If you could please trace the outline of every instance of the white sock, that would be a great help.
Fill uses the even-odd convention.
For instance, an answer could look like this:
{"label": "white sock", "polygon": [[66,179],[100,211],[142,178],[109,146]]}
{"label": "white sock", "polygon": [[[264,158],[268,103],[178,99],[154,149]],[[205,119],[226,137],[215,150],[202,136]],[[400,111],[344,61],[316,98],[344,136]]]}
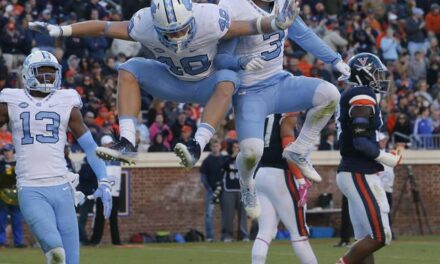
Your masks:
{"label": "white sock", "polygon": [[215,129],[210,125],[207,123],[200,123],[200,124],[195,134],[195,139],[199,144],[201,148],[201,151],[203,151],[205,147],[211,139],[214,133],[215,133]]}
{"label": "white sock", "polygon": [[340,94],[336,87],[329,83],[324,82],[318,86],[315,92],[313,99],[315,106],[308,111],[306,118],[299,135],[289,148],[295,150],[295,152],[303,155],[307,155],[319,138],[321,131],[326,125],[334,113],[339,102]]}
{"label": "white sock", "polygon": [[268,251],[269,245],[270,242],[264,240],[257,237],[254,242],[252,250],[252,264],[265,264]]}
{"label": "white sock", "polygon": [[317,264],[318,262],[309,242],[308,237],[303,236],[305,237],[300,237],[291,241],[292,247],[295,253],[300,260],[301,264]]}
{"label": "white sock", "polygon": [[137,118],[133,116],[122,116],[120,117],[119,117],[120,137],[123,137],[130,141],[133,145],[134,146],[136,146],[136,130]]}
{"label": "white sock", "polygon": [[264,149],[264,143],[262,139],[256,138],[250,138],[244,140],[240,142],[240,151],[237,157],[236,162],[240,177],[240,180],[243,185],[249,185],[253,178],[254,173],[259,162],[262,156]]}
{"label": "white sock", "polygon": [[46,259],[46,263],[49,264],[65,264],[66,262],[65,252],[63,248],[62,247],[58,247],[53,249],[45,253]]}

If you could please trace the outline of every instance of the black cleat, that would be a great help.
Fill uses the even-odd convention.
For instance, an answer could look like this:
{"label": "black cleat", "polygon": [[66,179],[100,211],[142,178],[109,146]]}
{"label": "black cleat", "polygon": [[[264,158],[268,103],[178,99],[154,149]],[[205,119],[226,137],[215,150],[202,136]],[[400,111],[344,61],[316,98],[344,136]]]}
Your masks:
{"label": "black cleat", "polygon": [[201,153],[201,149],[199,143],[195,140],[193,139],[187,143],[187,145],[180,143],[176,144],[175,148],[174,146],[174,151],[177,156],[181,159],[181,163],[184,167],[189,168],[191,168],[196,164],[200,157]]}
{"label": "black cleat", "polygon": [[133,145],[130,141],[123,137],[122,136],[121,140],[110,148],[104,147],[98,147],[96,148],[96,152],[97,156],[104,160],[109,161],[116,160],[125,163],[131,164],[135,164],[135,158],[137,153],[134,146]]}

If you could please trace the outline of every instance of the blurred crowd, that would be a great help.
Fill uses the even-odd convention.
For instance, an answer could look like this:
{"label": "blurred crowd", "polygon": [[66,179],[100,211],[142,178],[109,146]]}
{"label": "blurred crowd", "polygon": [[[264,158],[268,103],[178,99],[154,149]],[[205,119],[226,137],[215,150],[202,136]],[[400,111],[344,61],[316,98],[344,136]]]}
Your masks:
{"label": "blurred crowd", "polygon": [[[436,0],[302,0],[301,16],[308,26],[333,49],[341,54],[344,60],[359,52],[371,52],[379,55],[389,69],[391,85],[390,93],[382,98],[383,131],[389,134],[392,142],[400,143],[413,148],[440,148],[436,135],[440,132],[440,49],[438,43],[440,39],[440,6]],[[37,20],[55,24],[69,24],[84,20],[97,19],[113,21],[128,20],[138,9],[150,5],[148,0],[114,0],[110,1],[88,0],[0,0],[0,90],[6,87],[21,87],[21,64],[26,55],[34,48],[51,51],[63,65],[63,89],[76,89],[83,99],[84,106],[82,112],[85,120],[97,142],[105,135],[118,136],[116,100],[117,66],[134,56],[151,58],[152,54],[138,43],[100,37],[86,38],[71,37],[55,39],[28,29],[28,22]],[[141,114],[138,119],[137,136],[138,152],[155,152],[170,151],[176,143],[188,141],[194,134],[203,109],[200,105],[161,101],[144,93]],[[303,75],[321,78],[336,84],[343,91],[348,86],[338,81],[332,67],[315,58],[292,42],[286,40],[284,68],[296,75]],[[338,148],[336,136],[336,123],[333,119],[322,133],[321,141],[316,143],[316,149],[333,150]],[[234,116],[232,108],[215,136],[217,140],[235,139]],[[12,143],[12,137],[5,126],[0,131],[0,144]],[[71,136],[69,140],[73,152],[80,150]],[[217,2],[213,1],[193,1],[198,2]]]}

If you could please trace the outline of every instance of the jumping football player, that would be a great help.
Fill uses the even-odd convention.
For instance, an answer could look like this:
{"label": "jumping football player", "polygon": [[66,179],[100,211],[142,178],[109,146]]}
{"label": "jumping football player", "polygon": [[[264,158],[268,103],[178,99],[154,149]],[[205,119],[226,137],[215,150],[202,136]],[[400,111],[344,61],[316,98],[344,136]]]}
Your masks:
{"label": "jumping football player", "polygon": [[[263,154],[264,146],[263,133],[265,117],[273,113],[284,113],[308,110],[304,124],[296,141],[285,148],[283,155],[287,160],[296,164],[305,177],[317,182],[321,181],[321,178],[314,168],[309,160],[309,154],[321,131],[333,114],[339,101],[340,94],[337,88],[330,83],[320,79],[301,76],[294,76],[283,69],[284,42],[287,36],[316,57],[327,63],[332,64],[345,77],[349,77],[350,69],[341,59],[340,55],[327,46],[312,30],[307,27],[300,17],[297,17],[292,25],[286,30],[282,30],[269,34],[243,37],[239,38],[235,51],[235,56],[263,56],[263,68],[252,72],[248,71],[239,72],[241,85],[238,93],[234,95],[233,104],[236,114],[235,119],[237,132],[240,143],[240,153],[237,159],[238,168],[240,172],[242,197],[248,215],[253,218],[259,217],[260,209],[253,178],[256,167]],[[284,0],[277,1],[269,0],[222,0],[219,5],[228,11],[233,19],[258,19],[275,14],[288,3]],[[231,61],[226,54],[225,60]],[[223,67],[229,63],[222,63]]]}
{"label": "jumping football player", "polygon": [[[244,21],[232,21],[228,12],[216,5],[191,3],[191,0],[152,0],[151,7],[139,10],[130,21],[117,22],[95,21],[87,21],[65,26],[52,25],[41,22],[30,23],[30,28],[45,32],[54,37],[66,36],[102,36],[137,41],[151,50],[155,55],[157,60],[134,58],[119,66],[118,97],[118,107],[121,135],[121,141],[110,149],[100,147],[97,151],[98,155],[105,159],[117,159],[127,162],[132,162],[135,143],[136,119],[141,107],[141,89],[152,95],[161,99],[188,103],[193,102],[205,105],[201,123],[195,135],[195,141],[190,141],[189,147],[179,143],[175,150],[185,167],[192,167],[198,159],[202,150],[209,141],[229,107],[233,93],[238,89],[239,81],[236,72],[229,70],[214,71],[213,62],[219,40],[246,35],[270,33],[288,28],[298,14],[299,10],[296,0],[288,0],[287,4],[275,15]],[[240,68],[249,70],[262,67],[259,56],[240,58]]]}

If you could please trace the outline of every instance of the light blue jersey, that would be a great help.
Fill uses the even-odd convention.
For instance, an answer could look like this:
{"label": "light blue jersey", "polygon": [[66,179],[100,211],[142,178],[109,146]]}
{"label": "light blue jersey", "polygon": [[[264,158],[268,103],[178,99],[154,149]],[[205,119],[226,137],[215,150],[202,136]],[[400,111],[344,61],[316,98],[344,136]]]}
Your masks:
{"label": "light blue jersey", "polygon": [[71,110],[75,107],[79,108],[83,105],[76,90],[57,90],[42,98],[32,97],[26,89],[3,89],[0,94],[0,102],[8,105],[9,125],[12,131],[16,153],[17,164],[16,168],[19,204],[24,218],[40,244],[44,254],[56,248],[64,248],[67,264],[79,264],[79,238],[77,221],[74,204],[73,190],[69,183],[75,175],[68,171],[64,153]]}
{"label": "light blue jersey", "polygon": [[230,17],[228,13],[216,5],[208,4],[198,4],[194,3],[193,7],[196,32],[188,46],[180,52],[166,46],[160,39],[154,27],[150,8],[145,8],[138,11],[131,20],[128,28],[130,37],[151,50],[155,55],[157,60],[134,58],[121,65],[118,69],[128,71],[136,78],[140,87],[146,92],[160,99],[188,103],[206,104],[214,91],[217,84],[225,81],[232,82],[237,89],[239,85],[238,75],[234,71],[228,70],[214,71],[213,60],[218,50],[218,42],[228,31],[230,23]]}
{"label": "light blue jersey", "polygon": [[[325,62],[334,64],[340,61],[340,55],[332,50],[306,26],[299,16],[289,29],[269,34],[240,37],[234,53],[237,57],[253,55],[260,56],[265,60],[264,67],[258,71],[242,71],[238,73],[241,85],[238,92],[233,99],[233,103],[236,114],[236,126],[239,140],[254,138],[263,139],[264,120],[269,114],[301,111],[309,109],[319,104],[315,96],[316,89],[323,83],[329,86],[333,86],[320,79],[293,75],[283,70],[284,44],[287,36],[303,48]],[[274,15],[274,11],[268,12],[260,8],[251,0],[221,0],[219,5],[229,12],[232,20],[248,20],[270,15]],[[286,0],[276,0],[275,4],[281,6],[285,4]]]}
{"label": "light blue jersey", "polygon": [[[195,21],[195,34],[188,47],[177,53],[161,41],[153,25],[153,18],[151,12],[151,8],[145,8],[138,11],[130,21],[128,30],[131,38],[139,42],[153,52],[157,60],[167,65],[170,73],[180,80],[189,81],[197,81],[205,78],[211,75],[214,71],[212,61],[217,52],[217,45],[220,39],[227,33],[230,23],[230,18],[228,13],[216,5],[208,4],[201,4],[193,3],[193,13]],[[145,69],[145,74],[149,74]]]}

